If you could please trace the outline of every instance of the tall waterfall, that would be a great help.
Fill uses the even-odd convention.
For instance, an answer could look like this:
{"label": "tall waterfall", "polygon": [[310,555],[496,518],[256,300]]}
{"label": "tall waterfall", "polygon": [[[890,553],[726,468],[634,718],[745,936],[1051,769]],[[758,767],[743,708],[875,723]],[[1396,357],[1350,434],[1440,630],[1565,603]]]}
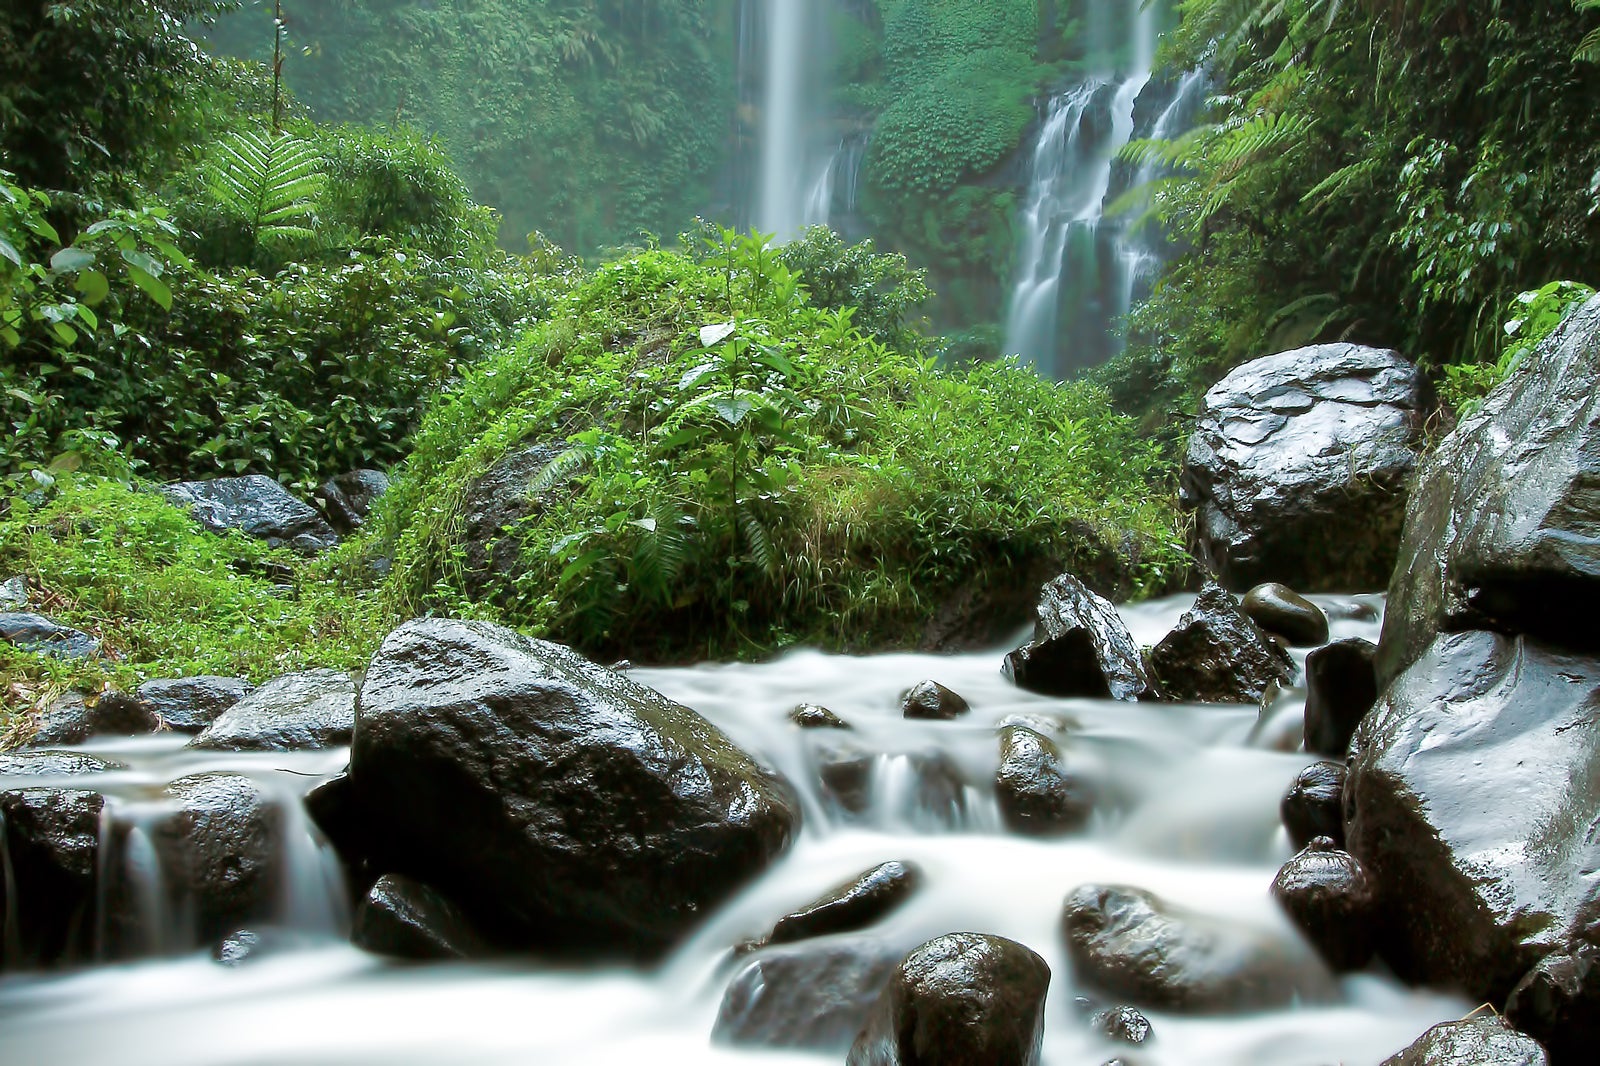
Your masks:
{"label": "tall waterfall", "polygon": [[766,80],[761,140],[760,194],[755,226],[762,232],[775,234],[780,243],[797,236],[804,227],[805,199],[803,191],[806,151],[803,109],[808,38],[807,0],[768,0],[766,27]]}
{"label": "tall waterfall", "polygon": [[1027,197],[1018,223],[1022,233],[1014,287],[1008,304],[1005,351],[1024,356],[1044,374],[1060,376],[1075,368],[1101,362],[1116,350],[1115,320],[1126,312],[1138,259],[1122,245],[1129,239],[1127,220],[1105,218],[1104,209],[1111,193],[1117,153],[1129,142],[1135,132],[1135,106],[1151,79],[1158,25],[1158,6],[1141,0],[1125,0],[1110,12],[1116,18],[1093,30],[1126,36],[1117,50],[1126,57],[1112,69],[1101,69],[1051,99],[1034,149]]}

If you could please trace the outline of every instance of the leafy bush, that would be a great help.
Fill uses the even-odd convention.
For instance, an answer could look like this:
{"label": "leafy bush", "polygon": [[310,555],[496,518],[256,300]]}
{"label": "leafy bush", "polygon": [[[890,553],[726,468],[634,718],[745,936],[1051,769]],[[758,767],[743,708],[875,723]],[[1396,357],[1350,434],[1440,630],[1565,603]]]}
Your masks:
{"label": "leafy bush", "polygon": [[[650,250],[601,267],[570,291],[524,343],[477,366],[430,411],[398,483],[382,504],[382,529],[397,551],[390,591],[399,614],[434,608],[487,613],[594,652],[658,658],[735,653],[803,640],[845,647],[904,643],[943,599],[1013,565],[1087,558],[1131,529],[1157,563],[1175,559],[1174,512],[1159,487],[1162,471],[1153,453],[1092,387],[1049,384],[1011,363],[946,374],[916,354],[861,335],[849,309],[819,309],[806,295],[803,281],[757,240],[729,237],[707,258]],[[512,531],[518,563],[504,574],[467,574],[463,559],[464,501],[471,486],[508,452],[526,442],[565,449],[529,489],[541,506]],[[468,591],[488,584],[488,602],[472,604]]]}
{"label": "leafy bush", "polygon": [[1564,321],[1566,317],[1595,295],[1595,290],[1587,285],[1568,281],[1559,281],[1517,295],[1506,310],[1503,326],[1506,345],[1499,359],[1491,364],[1452,364],[1445,367],[1445,376],[1440,388],[1440,398],[1460,415],[1469,415],[1480,407],[1484,396],[1502,381]]}

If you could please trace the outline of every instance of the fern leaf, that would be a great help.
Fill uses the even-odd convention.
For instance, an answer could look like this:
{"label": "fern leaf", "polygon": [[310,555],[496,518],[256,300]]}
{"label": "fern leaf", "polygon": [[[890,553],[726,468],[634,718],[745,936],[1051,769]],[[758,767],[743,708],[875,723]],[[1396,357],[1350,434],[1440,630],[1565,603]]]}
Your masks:
{"label": "fern leaf", "polygon": [[590,461],[592,457],[590,449],[580,445],[569,448],[552,458],[531,481],[527,491],[529,496],[537,496],[547,491],[555,485],[565,480]]}

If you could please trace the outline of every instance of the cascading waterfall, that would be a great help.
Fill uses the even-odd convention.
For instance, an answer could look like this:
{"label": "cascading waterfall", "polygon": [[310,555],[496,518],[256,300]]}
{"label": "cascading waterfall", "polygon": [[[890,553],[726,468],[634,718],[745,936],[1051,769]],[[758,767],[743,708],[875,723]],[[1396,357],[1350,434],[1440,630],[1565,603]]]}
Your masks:
{"label": "cascading waterfall", "polygon": [[807,0],[769,0],[766,15],[766,80],[761,138],[760,190],[756,226],[761,232],[774,234],[780,243],[799,235],[805,225],[806,196],[802,184],[806,171],[806,136],[803,112],[809,38]]}
{"label": "cascading waterfall", "polygon": [[1043,374],[1061,377],[1074,368],[1102,362],[1114,349],[1114,320],[1127,310],[1121,295],[1132,289],[1125,279],[1132,265],[1120,246],[1126,226],[1122,219],[1106,220],[1104,211],[1112,185],[1116,156],[1135,134],[1135,106],[1151,79],[1158,28],[1158,6],[1142,0],[1124,0],[1118,23],[1097,28],[1103,32],[1126,25],[1127,58],[1120,70],[1098,72],[1052,98],[1033,153],[1026,205],[1019,220],[1022,236],[1016,279],[1008,306],[1005,351],[1022,355]]}

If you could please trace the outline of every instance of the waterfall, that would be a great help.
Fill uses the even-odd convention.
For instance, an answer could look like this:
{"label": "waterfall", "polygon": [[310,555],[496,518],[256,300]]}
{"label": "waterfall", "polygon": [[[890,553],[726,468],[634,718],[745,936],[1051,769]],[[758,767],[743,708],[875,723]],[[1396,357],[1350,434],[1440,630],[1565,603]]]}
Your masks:
{"label": "waterfall", "polygon": [[[1033,151],[1028,191],[1019,221],[1021,237],[1016,277],[1007,311],[1005,351],[1022,355],[1043,374],[1062,376],[1071,369],[1101,361],[1113,352],[1115,319],[1127,310],[1122,294],[1132,290],[1127,280],[1135,262],[1121,245],[1126,237],[1124,220],[1103,217],[1118,154],[1135,132],[1135,107],[1151,78],[1158,26],[1156,5],[1139,0],[1124,0],[1128,58],[1119,70],[1095,73],[1051,99]],[[1068,333],[1066,350],[1061,350],[1062,332]]]}
{"label": "waterfall", "polygon": [[756,228],[782,242],[797,236],[805,226],[805,202],[800,182],[806,171],[806,150],[802,106],[804,96],[808,38],[807,0],[769,0],[766,27],[766,80],[761,141],[759,205],[756,215]]}

